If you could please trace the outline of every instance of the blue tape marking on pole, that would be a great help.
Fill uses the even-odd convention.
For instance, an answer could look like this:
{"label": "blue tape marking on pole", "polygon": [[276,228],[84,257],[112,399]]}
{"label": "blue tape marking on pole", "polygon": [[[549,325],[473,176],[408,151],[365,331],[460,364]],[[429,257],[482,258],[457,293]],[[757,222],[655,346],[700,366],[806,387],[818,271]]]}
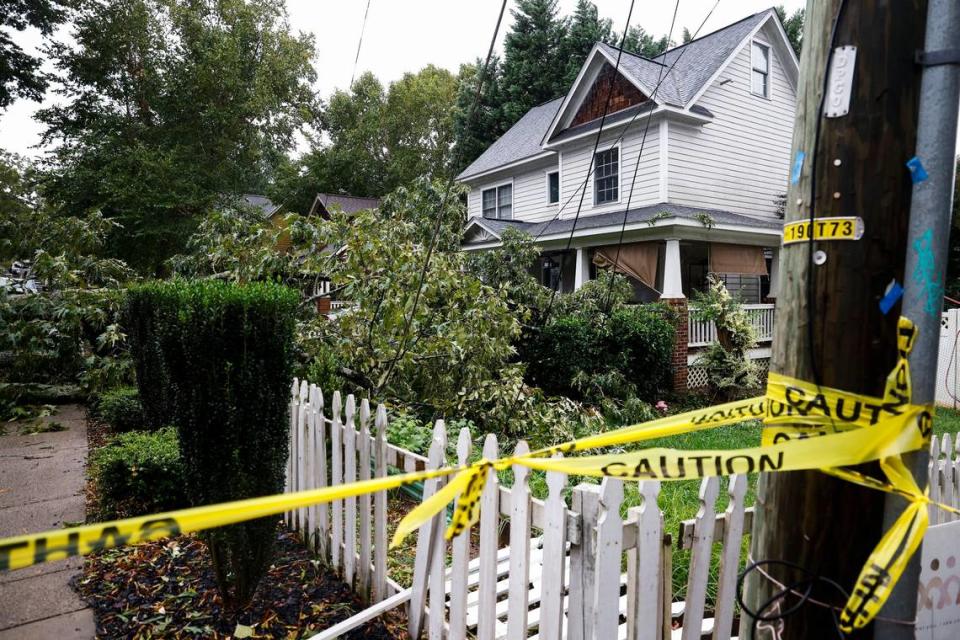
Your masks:
{"label": "blue tape marking on pole", "polygon": [[905,162],[911,174],[911,179],[914,184],[927,180],[929,176],[923,165],[921,160],[916,156]]}
{"label": "blue tape marking on pole", "polygon": [[887,291],[885,296],[879,301],[879,305],[880,309],[884,315],[888,314],[891,309],[899,300],[902,296],[904,291],[903,287],[897,282],[893,281]]}
{"label": "blue tape marking on pole", "polygon": [[796,154],[792,169],[790,183],[795,184],[799,181],[805,157],[805,152],[799,149]]}

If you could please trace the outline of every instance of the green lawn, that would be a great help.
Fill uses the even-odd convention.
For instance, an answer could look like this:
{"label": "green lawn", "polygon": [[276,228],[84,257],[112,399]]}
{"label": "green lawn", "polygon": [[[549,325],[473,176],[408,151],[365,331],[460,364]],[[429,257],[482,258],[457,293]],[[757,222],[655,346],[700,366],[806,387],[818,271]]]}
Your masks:
{"label": "green lawn", "polygon": [[[676,550],[681,522],[694,518],[699,508],[699,496],[700,480],[662,482],[659,505],[664,514],[666,532],[674,537],[673,576],[673,588],[676,599],[682,599],[685,593],[689,564],[689,552]],[[723,427],[644,442],[644,448],[661,446],[689,450],[716,449],[728,449],[758,446],[760,442],[760,425],[756,421],[743,424]],[[934,421],[934,433],[939,434],[960,432],[960,411],[948,409],[937,409]],[[626,510],[641,503],[637,483],[627,482],[622,516],[626,518]],[[718,544],[714,550],[714,561],[711,568],[711,579],[708,585],[708,601],[712,602],[715,594],[717,559],[720,550]],[[545,497],[546,491],[541,474],[535,473],[531,475],[531,490],[539,497]],[[726,490],[728,478],[721,478],[721,489],[716,508],[718,513],[726,508],[728,501]],[[754,504],[757,475],[753,474],[748,479],[747,506]],[[745,558],[749,545],[749,535],[744,538],[741,561]],[[501,475],[507,484],[512,484],[510,472]],[[582,479],[571,478],[571,486]],[[595,482],[595,479],[583,479],[587,482]]]}
{"label": "green lawn", "polygon": [[960,411],[952,409],[941,408],[937,408],[935,413],[934,424],[934,434],[939,435],[946,433],[955,434],[960,432]]}

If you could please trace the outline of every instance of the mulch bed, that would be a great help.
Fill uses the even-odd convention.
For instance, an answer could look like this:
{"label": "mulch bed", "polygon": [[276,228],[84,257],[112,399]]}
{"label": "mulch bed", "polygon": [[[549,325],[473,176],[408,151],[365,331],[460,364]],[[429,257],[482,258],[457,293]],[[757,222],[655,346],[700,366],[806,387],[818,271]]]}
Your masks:
{"label": "mulch bed", "polygon": [[[239,624],[251,627],[255,638],[307,638],[359,612],[363,607],[352,591],[306,550],[296,535],[281,527],[278,531],[275,562],[261,582],[253,602],[238,614],[226,616],[215,584],[206,546],[196,536],[188,535],[103,552],[86,558],[83,572],[74,579],[74,588],[94,610],[98,638],[231,638]],[[343,637],[367,640],[396,640],[409,637],[403,629],[405,622],[397,611],[372,621]]]}

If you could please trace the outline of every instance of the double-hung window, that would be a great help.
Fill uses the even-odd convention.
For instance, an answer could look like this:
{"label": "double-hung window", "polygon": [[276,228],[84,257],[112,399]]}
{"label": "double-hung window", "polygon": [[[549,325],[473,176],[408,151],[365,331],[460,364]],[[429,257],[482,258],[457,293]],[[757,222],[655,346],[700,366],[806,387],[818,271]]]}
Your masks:
{"label": "double-hung window", "polygon": [[597,153],[595,157],[595,191],[594,204],[599,205],[619,201],[619,148],[615,147],[608,150]]}
{"label": "double-hung window", "polygon": [[481,195],[482,213],[482,217],[490,219],[512,219],[512,184],[508,184],[497,187],[483,190]]}
{"label": "double-hung window", "polygon": [[769,99],[770,89],[770,72],[769,47],[754,40],[752,44],[752,55],[751,90],[753,94]]}
{"label": "double-hung window", "polygon": [[557,171],[547,173],[547,200],[548,204],[555,204],[559,202],[560,197],[559,172]]}

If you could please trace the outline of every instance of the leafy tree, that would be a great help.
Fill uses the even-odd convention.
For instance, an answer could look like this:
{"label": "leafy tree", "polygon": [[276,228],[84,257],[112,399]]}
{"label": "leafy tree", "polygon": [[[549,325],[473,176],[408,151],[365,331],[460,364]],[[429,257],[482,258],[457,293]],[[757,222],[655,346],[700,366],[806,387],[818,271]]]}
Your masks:
{"label": "leafy tree", "polygon": [[774,9],[798,58],[802,50],[803,27],[805,16],[805,9],[801,7],[788,16],[785,9],[782,5],[777,5]]}
{"label": "leafy tree", "polygon": [[385,89],[373,74],[366,72],[358,78],[349,91],[337,90],[329,99],[319,118],[320,138],[314,138],[312,149],[297,160],[282,167],[270,193],[290,210],[307,212],[317,192],[345,193],[361,196],[380,196],[423,175],[446,177],[450,168],[450,157],[454,134],[453,109],[457,88],[456,78],[446,70],[429,65],[417,73],[408,73]]}
{"label": "leafy tree", "polygon": [[387,173],[387,190],[407,185],[418,176],[444,177],[448,176],[453,137],[453,123],[452,106],[455,102],[457,90],[457,80],[448,70],[429,65],[416,74],[407,73],[399,80],[391,84],[387,97],[384,123],[390,160]]}
{"label": "leafy tree", "polygon": [[558,16],[556,0],[518,0],[516,9],[511,11],[514,21],[512,28],[505,37],[501,87],[504,99],[502,108],[504,123],[511,125],[518,120],[532,107],[562,95],[567,91],[565,62],[562,57],[564,52],[564,23]]}
{"label": "leafy tree", "polygon": [[687,27],[684,27],[682,33],[682,43],[685,44],[693,40],[693,36]]}
{"label": "leafy tree", "polygon": [[100,257],[105,241],[115,225],[95,211],[78,217],[59,215],[33,194],[30,181],[33,170],[29,163],[5,153],[0,159],[0,250],[4,272],[15,259],[24,266],[13,279],[14,287],[30,284],[27,295],[9,295],[8,287],[0,287],[0,350],[12,353],[12,362],[0,376],[12,382],[64,383],[79,384],[91,391],[114,386],[130,377],[129,361],[122,357],[125,339],[117,320],[122,298],[122,287],[132,276],[123,262]]}
{"label": "leafy tree", "polygon": [[14,42],[10,30],[22,32],[29,27],[37,28],[43,36],[50,36],[56,26],[66,18],[66,2],[58,0],[0,0],[0,109],[5,109],[18,97],[37,101],[41,100],[48,84],[48,76],[40,70],[42,60],[23,51],[21,47]]}
{"label": "leafy tree", "polygon": [[565,61],[566,69],[563,81],[565,89],[570,87],[576,78],[587,56],[597,42],[603,42],[615,44],[611,19],[600,17],[596,5],[588,0],[578,0],[576,9],[567,21],[562,47],[563,54],[561,58]]}
{"label": "leafy tree", "polygon": [[78,10],[73,31],[74,45],[59,44],[52,49],[68,103],[41,111],[37,118],[47,126],[43,142],[59,143],[49,158],[49,174],[43,186],[48,199],[65,213],[97,209],[124,227],[110,236],[109,248],[145,272],[155,272],[164,259],[181,249],[198,216],[225,196],[261,187],[281,154],[293,146],[293,136],[311,105],[313,37],[290,33],[282,0],[198,2],[183,0],[132,0],[121,3],[89,1]]}

